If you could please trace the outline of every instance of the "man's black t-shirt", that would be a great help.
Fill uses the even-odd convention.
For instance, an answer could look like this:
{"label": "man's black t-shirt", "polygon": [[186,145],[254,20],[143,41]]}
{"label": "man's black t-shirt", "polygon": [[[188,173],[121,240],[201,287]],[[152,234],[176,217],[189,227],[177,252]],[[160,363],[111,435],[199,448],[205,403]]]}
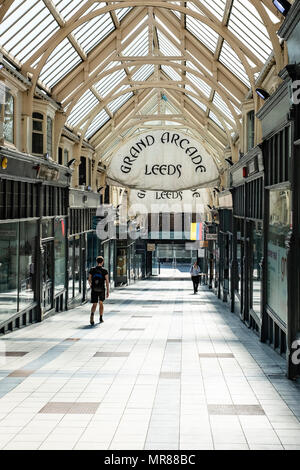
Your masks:
{"label": "man's black t-shirt", "polygon": [[91,274],[92,278],[92,290],[95,292],[100,292],[105,291],[105,277],[108,273],[108,271],[100,266],[97,266],[90,269],[89,274]]}

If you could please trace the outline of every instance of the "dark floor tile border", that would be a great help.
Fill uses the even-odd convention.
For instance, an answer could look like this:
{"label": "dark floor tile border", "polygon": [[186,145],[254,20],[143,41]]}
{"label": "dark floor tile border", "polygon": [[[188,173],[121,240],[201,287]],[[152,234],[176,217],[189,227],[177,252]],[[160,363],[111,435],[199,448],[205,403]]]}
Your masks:
{"label": "dark floor tile border", "polygon": [[101,402],[49,402],[38,412],[41,414],[95,414]]}
{"label": "dark floor tile border", "polygon": [[233,358],[235,357],[233,353],[199,353],[199,357],[202,358]]}
{"label": "dark floor tile border", "polygon": [[14,351],[7,351],[3,352],[0,352],[0,356],[3,357],[22,357],[29,353],[28,352]]}
{"label": "dark floor tile border", "polygon": [[132,318],[152,318],[152,316],[150,315],[133,315]]}
{"label": "dark floor tile border", "polygon": [[143,331],[146,329],[144,328],[120,328],[119,331]]}
{"label": "dark floor tile border", "polygon": [[161,372],[159,376],[160,379],[180,379],[181,377],[181,372]]}
{"label": "dark floor tile border", "polygon": [[99,352],[95,353],[93,357],[127,357],[131,354],[128,352],[107,352],[101,351],[103,352]]}
{"label": "dark floor tile border", "polygon": [[263,408],[259,405],[238,405],[208,404],[208,411],[210,415],[252,415],[265,415]]}
{"label": "dark floor tile border", "polygon": [[16,370],[9,374],[8,377],[27,377],[31,375],[36,371],[34,370],[18,369],[20,370]]}

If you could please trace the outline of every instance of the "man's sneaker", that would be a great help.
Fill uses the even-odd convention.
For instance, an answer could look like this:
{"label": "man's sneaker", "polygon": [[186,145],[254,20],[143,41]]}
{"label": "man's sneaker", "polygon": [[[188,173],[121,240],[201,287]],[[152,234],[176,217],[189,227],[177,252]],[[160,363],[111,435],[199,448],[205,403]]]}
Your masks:
{"label": "man's sneaker", "polygon": [[90,317],[90,323],[93,327],[94,323],[94,314],[91,314]]}
{"label": "man's sneaker", "polygon": [[104,322],[103,317],[104,316],[100,316],[99,321],[101,323],[103,323]]}

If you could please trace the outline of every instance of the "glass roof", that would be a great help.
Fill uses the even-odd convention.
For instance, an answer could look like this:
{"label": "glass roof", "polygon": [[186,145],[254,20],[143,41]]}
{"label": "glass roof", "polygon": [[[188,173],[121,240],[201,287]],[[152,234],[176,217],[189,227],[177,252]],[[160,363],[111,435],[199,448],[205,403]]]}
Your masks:
{"label": "glass roof", "polygon": [[[168,99],[179,102],[183,91],[188,98],[187,106],[198,107],[205,119],[214,121],[224,133],[224,125],[230,129],[236,126],[236,114],[239,118],[241,102],[250,89],[249,71],[255,79],[273,50],[268,27],[279,26],[280,21],[272,4],[261,1],[258,10],[250,0],[215,0],[171,1],[175,8],[186,6],[185,13],[156,6],[152,9],[140,2],[137,6],[127,6],[123,8],[122,2],[106,2],[87,0],[13,0],[1,21],[0,44],[3,51],[22,71],[22,67],[49,93],[63,105],[67,114],[67,125],[78,131],[86,132],[85,137],[92,141],[94,137],[128,101],[135,97],[136,114],[141,107],[146,113],[145,93],[152,94],[149,107],[151,114],[160,109],[160,96],[165,95],[163,87],[130,89],[138,82],[162,80],[174,82]],[[114,11],[102,11],[110,5],[119,6]],[[123,135],[122,126],[129,125],[126,119],[120,127],[119,135]],[[201,15],[207,18],[208,24],[200,20]],[[242,60],[249,64],[249,70],[244,67]],[[93,16],[87,21],[83,20],[87,14]],[[64,28],[70,26],[67,32],[63,34]],[[45,57],[42,67],[39,61]],[[265,14],[260,16],[260,7]],[[59,41],[54,41],[59,33]],[[239,56],[235,47],[239,47]],[[223,124],[218,116],[222,116]]]}

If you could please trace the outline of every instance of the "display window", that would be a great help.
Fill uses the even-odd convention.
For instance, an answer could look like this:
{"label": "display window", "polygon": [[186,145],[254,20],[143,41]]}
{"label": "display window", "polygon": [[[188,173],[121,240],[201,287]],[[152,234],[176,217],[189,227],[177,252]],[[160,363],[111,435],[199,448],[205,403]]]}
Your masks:
{"label": "display window", "polygon": [[267,303],[285,325],[287,322],[287,249],[285,245],[286,238],[290,229],[291,199],[290,190],[281,190],[275,189],[269,191],[269,222],[267,248]]}

